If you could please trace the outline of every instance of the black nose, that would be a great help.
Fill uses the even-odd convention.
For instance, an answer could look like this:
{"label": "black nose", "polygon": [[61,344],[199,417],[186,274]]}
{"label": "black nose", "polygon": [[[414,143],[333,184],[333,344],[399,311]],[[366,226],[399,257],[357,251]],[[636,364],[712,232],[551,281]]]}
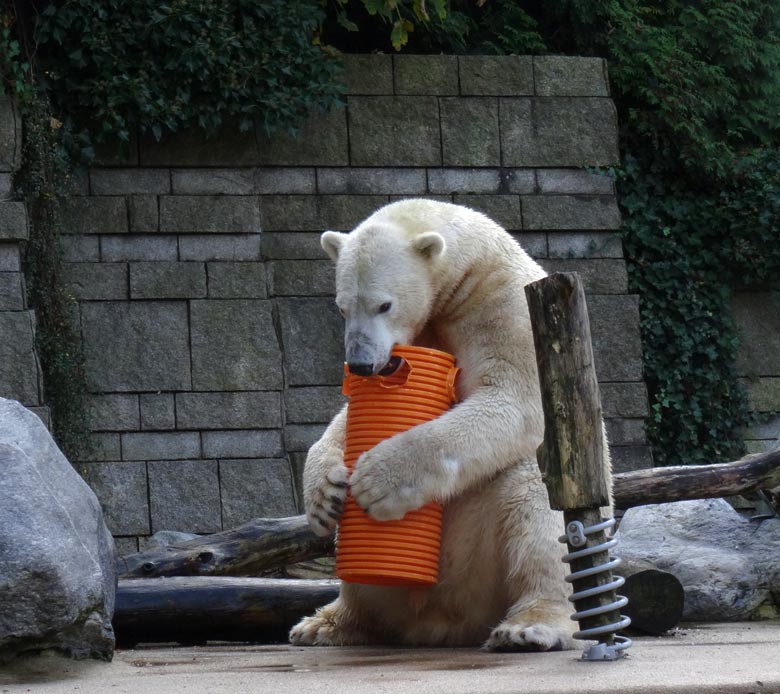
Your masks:
{"label": "black nose", "polygon": [[373,373],[373,365],[369,363],[349,363],[348,366],[350,373],[360,376],[371,376]]}

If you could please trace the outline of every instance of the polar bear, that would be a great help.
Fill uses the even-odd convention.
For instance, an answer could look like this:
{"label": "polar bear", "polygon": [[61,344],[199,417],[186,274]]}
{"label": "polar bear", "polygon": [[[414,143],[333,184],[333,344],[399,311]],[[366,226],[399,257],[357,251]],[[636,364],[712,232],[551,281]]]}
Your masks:
{"label": "polar bear", "polygon": [[439,584],[432,587],[388,587],[343,583],[338,598],[292,628],[289,641],[296,645],[342,645],[387,644],[431,646],[483,645],[489,650],[553,650],[574,648],[561,544],[556,540],[563,528],[562,514],[551,510],[535,457],[544,427],[532,332],[523,286],[546,275],[503,228],[482,214],[463,206],[423,199],[397,201],[381,208],[348,234],[327,231],[320,244],[336,264],[336,303],[345,321],[346,360],[353,373],[374,375],[387,366],[394,343],[439,348],[455,355],[460,371],[457,384],[458,404],[442,416],[387,439],[360,456],[350,478],[343,460],[346,408],[337,415],[308,453],[303,479],[305,512],[314,531],[323,536],[335,533],[348,487],[358,504],[377,520],[394,520],[434,499],[444,505]]}

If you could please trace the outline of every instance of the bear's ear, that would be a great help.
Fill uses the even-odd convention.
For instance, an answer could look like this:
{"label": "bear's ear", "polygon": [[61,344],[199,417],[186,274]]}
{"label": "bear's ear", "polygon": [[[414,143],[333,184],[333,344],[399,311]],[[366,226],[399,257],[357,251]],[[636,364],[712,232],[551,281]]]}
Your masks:
{"label": "bear's ear", "polygon": [[425,257],[434,260],[442,255],[446,249],[446,243],[444,238],[438,232],[426,232],[421,234],[414,239],[412,244],[414,249],[419,253]]}
{"label": "bear's ear", "polygon": [[321,236],[320,242],[322,247],[327,254],[334,262],[337,261],[340,251],[346,239],[347,234],[333,231],[325,231]]}

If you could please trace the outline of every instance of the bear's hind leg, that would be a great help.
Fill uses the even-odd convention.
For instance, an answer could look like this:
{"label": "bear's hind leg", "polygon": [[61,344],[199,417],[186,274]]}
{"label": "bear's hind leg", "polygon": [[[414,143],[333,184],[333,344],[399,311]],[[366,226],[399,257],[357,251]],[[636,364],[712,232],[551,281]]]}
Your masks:
{"label": "bear's hind leg", "polygon": [[355,614],[346,606],[343,597],[339,598],[317,610],[314,615],[305,618],[292,628],[289,634],[289,640],[292,645],[303,646],[333,646],[366,645],[377,642],[358,625],[358,621]]}
{"label": "bear's hind leg", "polygon": [[511,609],[505,620],[494,629],[484,645],[485,650],[496,651],[544,651],[567,650],[579,648],[572,635],[576,625],[569,619],[569,609],[558,601],[540,599],[529,602],[525,600]]}

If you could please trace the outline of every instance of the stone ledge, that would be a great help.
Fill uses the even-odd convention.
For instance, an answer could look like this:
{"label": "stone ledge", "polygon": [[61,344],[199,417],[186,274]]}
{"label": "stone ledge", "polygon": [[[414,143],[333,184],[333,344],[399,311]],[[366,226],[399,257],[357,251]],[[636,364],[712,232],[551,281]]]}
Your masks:
{"label": "stone ledge", "polygon": [[134,262],[129,265],[130,298],[135,299],[166,299],[205,298],[207,293],[207,283],[205,266],[204,262]]}
{"label": "stone ledge", "polygon": [[520,96],[532,95],[534,91],[533,60],[531,56],[459,56],[458,61],[460,76],[460,94],[465,95]]}
{"label": "stone ledge", "polygon": [[177,429],[225,430],[281,427],[282,421],[281,400],[279,392],[245,392],[179,393],[175,394]]}
{"label": "stone ledge", "polygon": [[616,199],[612,196],[552,195],[522,195],[523,216],[525,228],[536,230],[608,230],[619,229],[622,222]]}
{"label": "stone ledge", "polygon": [[458,64],[458,57],[453,55],[403,55],[399,54],[393,56],[394,93],[398,95],[457,95],[459,91]]}
{"label": "stone ledge", "polygon": [[202,435],[204,456],[223,459],[228,458],[277,458],[284,455],[284,449],[280,430],[276,429],[263,430],[204,431]]}
{"label": "stone ledge", "polygon": [[342,54],[341,58],[344,66],[347,95],[393,95],[393,73],[392,56],[387,54]]}
{"label": "stone ledge", "polygon": [[171,192],[170,170],[164,169],[149,169],[123,168],[121,169],[93,169],[89,174],[90,188],[93,195],[158,194],[166,194]]}

